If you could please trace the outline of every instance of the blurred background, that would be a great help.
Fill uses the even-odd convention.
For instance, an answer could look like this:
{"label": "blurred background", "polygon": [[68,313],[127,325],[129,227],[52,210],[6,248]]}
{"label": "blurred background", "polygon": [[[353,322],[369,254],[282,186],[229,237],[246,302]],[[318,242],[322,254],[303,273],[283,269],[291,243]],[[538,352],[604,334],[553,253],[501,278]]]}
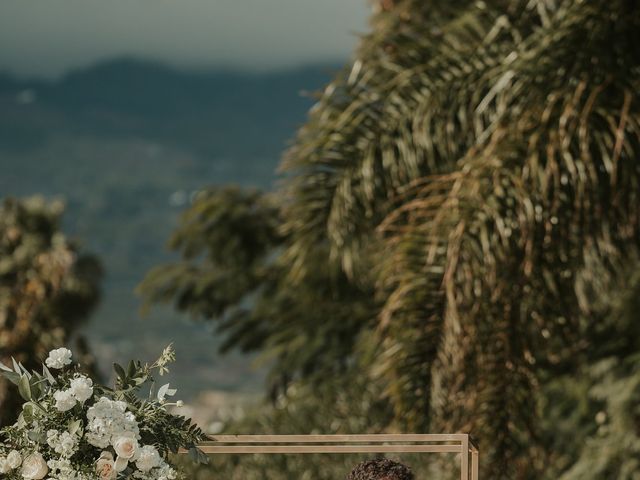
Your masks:
{"label": "blurred background", "polygon": [[[112,361],[153,360],[172,341],[179,357],[169,377],[187,403],[184,411],[211,433],[281,433],[470,432],[481,445],[481,478],[587,480],[640,478],[640,165],[637,160],[640,149],[640,8],[630,0],[179,0],[0,0],[0,360],[35,364],[52,348],[68,344],[92,375],[107,382]],[[217,459],[213,467],[188,470],[190,479],[342,479],[355,459],[294,456]],[[424,478],[456,479],[455,459],[406,458]],[[11,421],[18,413],[17,395],[0,382],[0,425]]]}
{"label": "blurred background", "polygon": [[90,320],[77,331],[88,339],[101,372],[108,373],[116,358],[153,358],[165,344],[173,341],[181,361],[175,366],[183,398],[188,402],[204,390],[256,393],[263,390],[263,371],[251,367],[252,358],[233,353],[221,360],[217,353],[220,340],[207,324],[196,324],[167,308],[155,308],[145,319],[140,316],[140,300],[133,292],[150,268],[172,258],[165,246],[179,215],[207,186],[233,184],[272,189],[280,156],[313,103],[312,93],[324,86],[351,55],[359,34],[365,32],[369,6],[359,0],[340,1],[256,0],[118,1],[111,2],[60,0],[44,3],[3,0],[0,6],[0,186],[2,196],[28,197],[37,194],[66,204],[61,229],[102,262],[101,300]]}

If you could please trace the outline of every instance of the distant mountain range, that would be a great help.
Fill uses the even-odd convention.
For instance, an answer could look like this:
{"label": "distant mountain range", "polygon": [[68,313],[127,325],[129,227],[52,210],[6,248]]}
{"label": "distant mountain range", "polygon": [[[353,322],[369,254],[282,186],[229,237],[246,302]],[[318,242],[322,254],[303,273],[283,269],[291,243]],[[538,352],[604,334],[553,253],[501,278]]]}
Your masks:
{"label": "distant mountain range", "polygon": [[[175,145],[207,155],[278,154],[283,142],[303,119],[311,101],[300,92],[312,92],[322,86],[337,66],[316,66],[263,74],[251,74],[227,71],[185,72],[154,63],[128,59],[120,59],[96,65],[90,68],[71,72],[57,81],[20,81],[6,74],[0,74],[0,99],[3,110],[7,109],[0,119],[0,148],[27,148],[37,146],[53,134],[64,131],[78,135],[117,136],[139,136]],[[229,140],[229,135],[242,141],[237,143]],[[255,134],[255,141],[246,141]]]}
{"label": "distant mountain range", "polygon": [[236,354],[221,358],[215,353],[218,341],[206,325],[191,323],[168,309],[160,308],[145,320],[138,316],[139,302],[131,292],[150,267],[172,258],[163,247],[182,209],[186,207],[192,194],[207,185],[232,183],[270,188],[281,153],[313,103],[310,93],[322,89],[339,66],[324,65],[261,74],[224,71],[187,72],[146,61],[121,58],[70,73],[55,81],[17,79],[7,74],[0,74],[0,196],[41,194],[62,197],[67,200],[66,231],[79,238],[89,250],[101,256],[107,271],[103,302],[86,331],[106,370],[112,359],[155,355],[167,341],[175,340],[178,353],[177,371],[187,397],[202,389],[248,391],[260,389],[261,374],[248,368],[249,360]]}

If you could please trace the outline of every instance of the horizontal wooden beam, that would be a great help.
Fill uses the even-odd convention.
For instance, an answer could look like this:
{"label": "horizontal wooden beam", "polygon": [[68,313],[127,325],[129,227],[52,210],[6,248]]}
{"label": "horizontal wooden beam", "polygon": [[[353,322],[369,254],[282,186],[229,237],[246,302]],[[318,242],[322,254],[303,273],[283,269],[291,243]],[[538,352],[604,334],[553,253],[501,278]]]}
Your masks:
{"label": "horizontal wooden beam", "polygon": [[199,445],[200,450],[208,454],[273,454],[277,453],[284,454],[316,454],[320,453],[325,454],[370,453],[461,453],[461,445],[455,445],[364,445],[250,445],[213,445],[206,443]]}
{"label": "horizontal wooden beam", "polygon": [[378,443],[401,442],[457,442],[461,445],[464,440],[468,438],[468,434],[357,434],[353,435],[209,435],[210,442],[233,443],[341,443],[361,442]]}

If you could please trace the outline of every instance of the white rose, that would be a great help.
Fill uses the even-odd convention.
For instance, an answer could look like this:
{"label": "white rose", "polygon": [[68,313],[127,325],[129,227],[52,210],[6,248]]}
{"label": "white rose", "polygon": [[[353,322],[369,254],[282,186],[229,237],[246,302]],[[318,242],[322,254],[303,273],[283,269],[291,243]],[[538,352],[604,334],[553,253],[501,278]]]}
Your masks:
{"label": "white rose", "polygon": [[73,396],[80,402],[84,402],[90,398],[93,394],[92,380],[84,376],[80,376],[71,380],[70,387],[70,391]]}
{"label": "white rose", "polygon": [[136,461],[136,465],[139,470],[146,472],[160,465],[161,459],[159,454],[155,447],[146,445],[140,448],[138,457]]}
{"label": "white rose", "polygon": [[102,452],[101,456],[96,463],[96,471],[98,475],[101,480],[111,480],[116,478],[117,474],[112,454],[108,452]]}
{"label": "white rose", "polygon": [[66,348],[57,348],[59,349],[52,350],[45,361],[47,367],[57,369],[62,369],[66,365],[71,363],[72,352]]}
{"label": "white rose", "polygon": [[19,452],[15,450],[12,450],[7,456],[6,460],[8,465],[10,469],[15,469],[19,467],[22,463],[22,458]]}
{"label": "white rose", "polygon": [[58,411],[63,412],[67,411],[74,407],[76,403],[76,400],[72,394],[68,389],[64,391],[58,391],[54,393],[54,397],[56,401],[56,405],[55,406]]}
{"label": "white rose", "polygon": [[138,443],[136,439],[131,436],[124,436],[117,438],[113,444],[114,449],[118,457],[124,458],[128,460],[132,458],[136,452],[138,447]]}
{"label": "white rose", "polygon": [[2,457],[0,457],[0,474],[4,474],[9,473],[9,472],[11,469],[8,462],[6,458]]}
{"label": "white rose", "polygon": [[72,456],[76,452],[77,442],[77,437],[66,431],[63,432],[57,437],[55,445],[53,447],[55,452],[59,454],[63,457],[68,458]]}
{"label": "white rose", "polygon": [[49,470],[47,464],[41,454],[36,452],[26,457],[22,463],[22,478],[29,480],[39,480],[44,478],[47,474]]}

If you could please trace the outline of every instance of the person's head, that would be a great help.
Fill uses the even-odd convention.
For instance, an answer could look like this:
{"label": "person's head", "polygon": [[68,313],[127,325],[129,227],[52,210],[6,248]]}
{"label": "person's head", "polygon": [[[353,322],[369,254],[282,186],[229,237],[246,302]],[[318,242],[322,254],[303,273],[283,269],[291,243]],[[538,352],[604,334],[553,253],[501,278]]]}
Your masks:
{"label": "person's head", "polygon": [[414,475],[410,468],[400,463],[383,458],[364,461],[357,465],[349,474],[346,480],[414,480]]}

